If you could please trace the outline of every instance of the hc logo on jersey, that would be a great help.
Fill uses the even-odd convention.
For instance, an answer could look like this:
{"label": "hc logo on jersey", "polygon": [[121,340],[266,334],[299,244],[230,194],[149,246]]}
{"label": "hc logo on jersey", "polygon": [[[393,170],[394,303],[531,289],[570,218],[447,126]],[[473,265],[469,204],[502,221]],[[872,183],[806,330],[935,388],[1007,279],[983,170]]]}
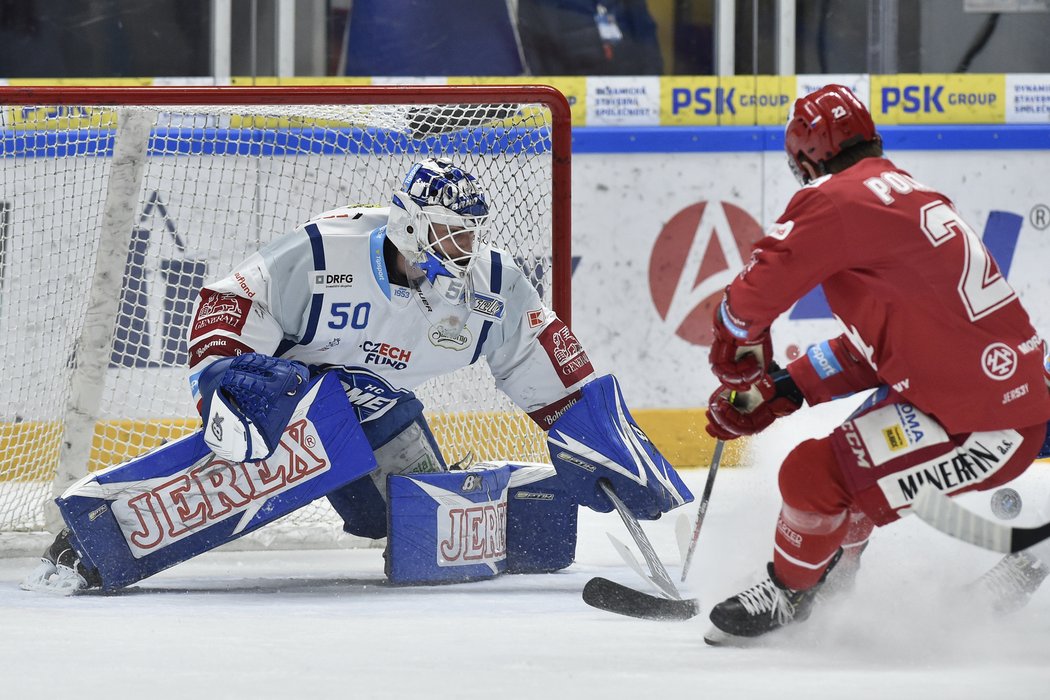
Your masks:
{"label": "hc logo on jersey", "polygon": [[1010,378],[1015,372],[1017,365],[1017,356],[1013,349],[1006,344],[996,342],[986,347],[981,356],[982,368],[987,376],[994,380],[1002,381]]}
{"label": "hc logo on jersey", "polygon": [[359,369],[339,369],[338,374],[348,398],[359,420],[363,421],[374,414],[387,410],[401,399],[412,395],[408,390],[396,389],[383,379],[365,370]]}

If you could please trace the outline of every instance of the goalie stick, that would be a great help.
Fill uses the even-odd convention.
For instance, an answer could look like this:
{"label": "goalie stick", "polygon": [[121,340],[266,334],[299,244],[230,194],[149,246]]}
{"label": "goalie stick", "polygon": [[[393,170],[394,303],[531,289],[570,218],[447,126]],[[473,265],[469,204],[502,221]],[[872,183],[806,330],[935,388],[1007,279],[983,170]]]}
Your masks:
{"label": "goalie stick", "polygon": [[[719,438],[716,442],[703,493],[700,501],[696,520],[689,543],[684,556],[681,577],[681,582],[685,581],[688,574],[709,503],[716,475],[719,467],[724,446],[724,441]],[[679,534],[680,548],[683,528],[678,527],[676,522],[676,528]]]}
{"label": "goalie stick", "polygon": [[934,488],[928,487],[920,490],[911,506],[911,510],[922,520],[936,529],[958,539],[980,547],[1005,554],[1018,552],[1050,538],[1050,523],[1034,527],[1016,527],[989,520],[967,509]]}
{"label": "goalie stick", "polygon": [[612,487],[606,481],[600,481],[600,486],[611,501],[624,523],[633,540],[638,547],[649,570],[649,574],[647,578],[670,598],[681,599],[681,595],[663,564],[658,557],[651,543],[637,519],[616,494]]}
{"label": "goalie stick", "polygon": [[592,578],[585,586],[583,593],[584,602],[596,608],[622,615],[657,620],[684,620],[695,616],[699,609],[697,599],[684,600],[635,517],[617,496],[611,486],[603,481],[600,485],[613,504],[642,554],[649,569],[649,575],[645,575],[630,550],[610,534],[610,539],[626,563],[660,590],[665,597],[652,596],[601,577]]}

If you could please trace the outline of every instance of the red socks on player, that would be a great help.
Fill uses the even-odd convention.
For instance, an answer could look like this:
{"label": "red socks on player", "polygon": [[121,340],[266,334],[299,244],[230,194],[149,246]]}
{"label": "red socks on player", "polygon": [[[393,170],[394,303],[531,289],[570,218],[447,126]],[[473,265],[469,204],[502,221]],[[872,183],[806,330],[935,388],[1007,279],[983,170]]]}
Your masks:
{"label": "red socks on player", "polygon": [[840,547],[844,548],[842,565],[854,565],[875,524],[861,512],[851,509],[851,499],[829,443],[825,440],[810,440],[802,443],[787,456],[780,470],[779,482],[784,504],[777,522],[774,552],[774,571],[782,584],[796,590],[805,590],[817,584],[830,561]]}

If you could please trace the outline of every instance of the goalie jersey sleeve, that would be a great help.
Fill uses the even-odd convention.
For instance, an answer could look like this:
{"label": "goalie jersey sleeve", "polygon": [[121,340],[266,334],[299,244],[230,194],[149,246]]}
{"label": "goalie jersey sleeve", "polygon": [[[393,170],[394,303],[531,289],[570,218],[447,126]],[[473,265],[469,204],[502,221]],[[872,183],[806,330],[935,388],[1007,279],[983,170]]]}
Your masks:
{"label": "goalie jersey sleeve", "polygon": [[568,326],[543,304],[536,290],[521,270],[505,252],[493,251],[490,270],[498,268],[501,281],[491,285],[503,289],[508,304],[506,319],[495,331],[493,342],[486,349],[486,356],[498,388],[505,393],[538,424],[546,431],[557,418],[576,398],[581,387],[596,375],[585,350]]}
{"label": "goalie jersey sleeve", "polygon": [[728,311],[755,335],[811,289],[821,283],[830,307],[845,329],[845,337],[874,373],[879,383],[891,386],[917,407],[937,418],[950,432],[959,433],[1032,425],[1050,419],[1050,399],[1042,381],[1042,345],[1023,306],[983,244],[945,196],[921,184],[885,159],[868,158],[835,175],[823,177],[803,188],[793,197],[784,213],[758,243],[748,264],[727,290]]}
{"label": "goalie jersey sleeve", "polygon": [[390,281],[384,260],[386,208],[360,207],[328,211],[251,255],[229,275],[205,286],[198,297],[189,340],[191,379],[217,357],[256,352],[297,360],[317,370],[338,369],[361,422],[377,416],[424,382],[487,358],[498,388],[545,429],[594,374],[586,354],[569,329],[543,303],[532,284],[507,252],[485,246],[471,271],[473,292],[468,305],[449,302],[427,283],[409,289]]}

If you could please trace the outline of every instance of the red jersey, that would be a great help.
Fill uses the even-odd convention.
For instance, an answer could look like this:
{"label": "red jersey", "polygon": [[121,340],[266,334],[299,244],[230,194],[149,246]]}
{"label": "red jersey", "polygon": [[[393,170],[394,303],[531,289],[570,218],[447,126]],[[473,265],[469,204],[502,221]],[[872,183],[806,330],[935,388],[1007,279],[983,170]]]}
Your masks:
{"label": "red jersey", "polygon": [[949,198],[920,184],[885,158],[868,158],[835,175],[820,178],[799,191],[767,235],[757,243],[750,262],[728,288],[727,312],[754,336],[814,287],[821,283],[831,309],[846,329],[846,336],[871,365],[879,381],[894,388],[919,409],[937,418],[951,434],[1033,425],[1050,419],[1050,398],[1043,379],[1042,344],[1016,294],[977,235],[959,216]]}

